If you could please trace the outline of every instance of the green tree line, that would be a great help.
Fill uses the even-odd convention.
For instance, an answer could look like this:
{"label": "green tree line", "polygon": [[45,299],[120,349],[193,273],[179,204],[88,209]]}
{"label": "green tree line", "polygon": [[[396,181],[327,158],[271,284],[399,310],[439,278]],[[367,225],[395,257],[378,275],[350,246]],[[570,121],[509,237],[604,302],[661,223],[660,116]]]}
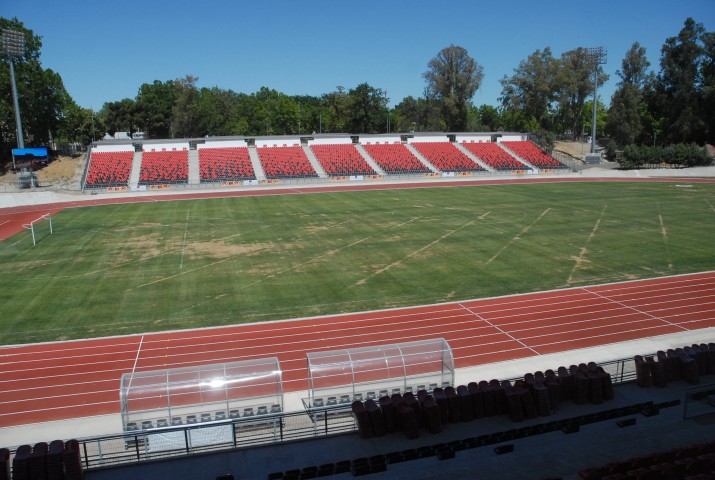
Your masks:
{"label": "green tree line", "polygon": [[[556,57],[548,46],[536,50],[514,68],[513,73],[499,80],[502,89],[498,105],[473,105],[472,100],[485,75],[483,68],[464,48],[450,44],[430,60],[424,73],[425,87],[421,97],[408,96],[391,107],[385,90],[363,82],[351,88],[340,86],[319,96],[285,94],[265,86],[251,94],[218,87],[198,87],[198,78],[193,75],[141,84],[135,97],[106,102],[98,112],[78,106],[65,89],[60,74],[42,67],[40,56],[43,39],[15,19],[0,18],[0,27],[25,33],[25,54],[14,60],[26,146],[48,145],[52,140],[85,144],[117,131],[142,132],[149,138],[175,138],[238,135],[273,135],[325,133],[371,133],[437,131],[516,131],[537,133],[548,148],[555,135],[576,139],[591,131],[594,79],[601,85],[609,78],[585,48],[575,48]],[[631,145],[666,146],[672,144],[715,144],[715,32],[707,32],[703,25],[688,17],[679,33],[666,39],[661,50],[659,71],[652,71],[644,48],[637,42],[625,53],[617,74],[620,80],[608,107],[600,97],[597,104],[597,136],[611,138],[611,151]],[[0,165],[8,163],[11,149],[17,144],[8,62],[0,64]]]}

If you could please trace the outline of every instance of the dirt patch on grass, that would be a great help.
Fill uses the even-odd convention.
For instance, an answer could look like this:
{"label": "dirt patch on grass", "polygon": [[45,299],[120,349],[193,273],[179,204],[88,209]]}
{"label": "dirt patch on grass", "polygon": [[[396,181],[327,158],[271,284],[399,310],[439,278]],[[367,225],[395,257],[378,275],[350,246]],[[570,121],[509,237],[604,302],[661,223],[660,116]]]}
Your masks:
{"label": "dirt patch on grass", "polygon": [[117,255],[112,263],[114,266],[119,265],[136,260],[145,260],[154,257],[163,253],[159,247],[160,243],[158,234],[141,235],[132,236],[118,246]]}
{"label": "dirt patch on grass", "polygon": [[206,256],[219,259],[243,255],[249,255],[254,253],[271,247],[271,244],[233,244],[225,242],[214,241],[212,242],[191,242],[186,245],[186,253],[194,257],[202,257]]}

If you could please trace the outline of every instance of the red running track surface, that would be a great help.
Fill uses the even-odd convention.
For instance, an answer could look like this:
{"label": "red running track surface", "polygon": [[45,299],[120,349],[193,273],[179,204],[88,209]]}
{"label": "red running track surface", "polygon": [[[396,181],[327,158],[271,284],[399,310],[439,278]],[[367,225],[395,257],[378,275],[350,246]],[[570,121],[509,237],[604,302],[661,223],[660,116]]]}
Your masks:
{"label": "red running track surface", "polygon": [[715,326],[715,271],[647,280],[408,308],[324,317],[196,330],[0,348],[0,427],[119,412],[119,381],[123,373],[278,356],[284,373],[284,390],[307,390],[306,352],[402,342],[443,336],[452,347],[457,367],[466,367]]}

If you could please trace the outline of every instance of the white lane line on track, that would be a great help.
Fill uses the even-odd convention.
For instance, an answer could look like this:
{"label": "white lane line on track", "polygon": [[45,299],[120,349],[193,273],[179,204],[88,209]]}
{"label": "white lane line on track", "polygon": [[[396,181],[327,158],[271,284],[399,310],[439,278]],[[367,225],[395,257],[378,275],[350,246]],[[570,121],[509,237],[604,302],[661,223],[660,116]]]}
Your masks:
{"label": "white lane line on track", "polygon": [[489,325],[493,328],[515,341],[521,345],[525,348],[533,352],[534,354],[538,355],[540,354],[529,346],[525,344],[520,340],[514,337],[508,333],[497,326],[493,324],[486,319],[480,316],[480,315],[469,308],[460,304],[464,308],[476,317]]}
{"label": "white lane line on track", "polygon": [[132,369],[129,383],[127,387],[127,391],[131,387],[131,383],[133,379],[134,375],[138,362],[139,357],[141,352],[142,345],[144,340],[144,335],[142,335],[137,349],[137,353],[134,362]]}
{"label": "white lane line on track", "polygon": [[653,319],[661,321],[669,325],[676,327],[685,331],[689,331],[689,329],[660,317],[631,306],[619,301],[600,294],[591,290],[587,287],[583,290],[592,294],[609,301],[622,306],[622,307],[627,308]]}

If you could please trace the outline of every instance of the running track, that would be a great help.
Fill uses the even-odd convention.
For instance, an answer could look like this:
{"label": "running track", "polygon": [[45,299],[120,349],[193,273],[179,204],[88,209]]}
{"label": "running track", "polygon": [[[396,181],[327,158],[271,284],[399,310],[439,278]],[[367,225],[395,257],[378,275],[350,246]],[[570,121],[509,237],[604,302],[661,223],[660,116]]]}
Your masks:
{"label": "running track", "polygon": [[[715,326],[715,272],[531,294],[374,312],[207,329],[0,348],[0,427],[119,412],[119,380],[122,373],[277,356],[281,362],[285,391],[307,390],[306,352],[402,342],[443,336],[452,347],[458,369],[466,367]],[[79,206],[265,194],[288,194],[366,189],[415,188],[522,183],[518,180],[481,180],[466,182],[434,182],[414,184],[346,186],[322,188],[274,189],[175,195],[124,197],[12,208],[0,210],[0,241],[22,229],[22,225],[42,214]],[[547,178],[529,179],[530,183],[561,181],[596,181],[600,179]],[[712,179],[678,179],[686,184]],[[638,181],[677,181],[673,179],[639,179]]]}
{"label": "running track", "polygon": [[373,312],[206,329],[0,348],[0,427],[119,412],[119,380],[122,373],[277,356],[281,362],[285,391],[307,390],[306,352],[402,342],[443,336],[453,349],[457,368],[472,366],[715,326],[715,272],[530,294]]}

